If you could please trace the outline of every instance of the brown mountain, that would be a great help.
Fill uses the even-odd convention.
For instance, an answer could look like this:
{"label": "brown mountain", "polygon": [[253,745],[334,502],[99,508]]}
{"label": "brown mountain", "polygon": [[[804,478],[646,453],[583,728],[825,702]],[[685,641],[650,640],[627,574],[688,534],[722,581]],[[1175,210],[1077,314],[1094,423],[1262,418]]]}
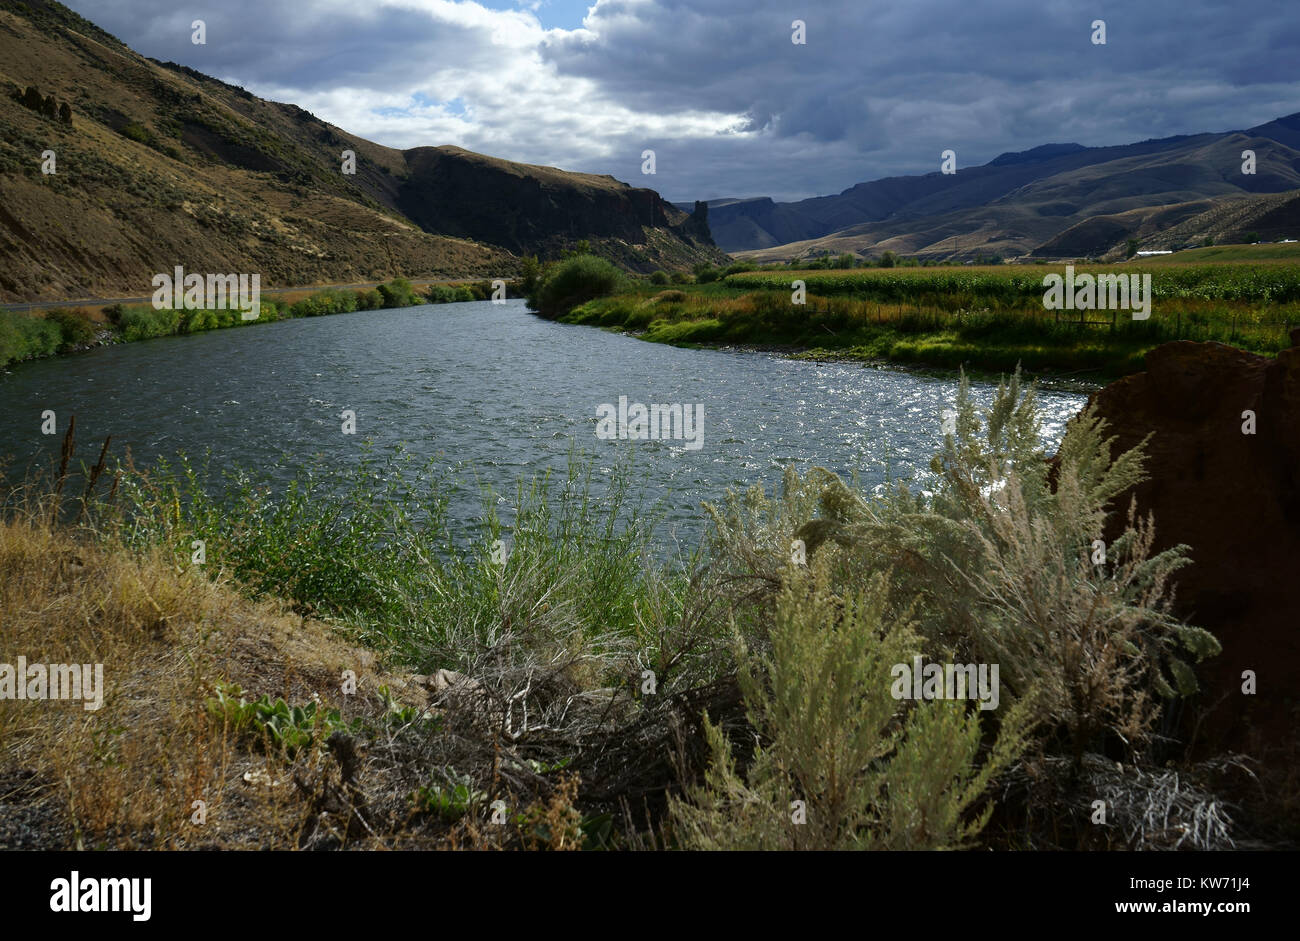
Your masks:
{"label": "brown mountain", "polygon": [[[1021,153],[1006,153],[985,165],[959,169],[957,173],[890,178],[859,184],[836,195],[779,204],[769,199],[721,200],[710,203],[710,220],[715,239],[725,249],[763,262],[846,251],[875,256],[887,249],[925,257],[1014,256],[1049,253],[1044,247],[1075,226],[1085,225],[1069,242],[1105,248],[1163,220],[1175,225],[1223,200],[1300,189],[1300,113],[1246,130],[1173,137],[1119,146],[1090,148],[1074,144],[1049,144]],[[1242,151],[1255,150],[1256,173],[1242,174]]]}
{"label": "brown mountain", "polygon": [[[721,261],[703,220],[664,202],[656,193],[601,176],[516,164],[451,147],[388,148],[350,134],[291,104],[267,101],[191,69],[142,57],[110,35],[53,0],[0,0],[0,302],[150,294],[152,275],[182,265],[188,272],[260,272],[264,287],[415,277],[508,277],[516,272],[521,253],[553,257],[585,238],[593,251],[634,270],[685,268],[701,260]],[[355,175],[343,173],[343,151],[355,151]],[[54,174],[42,173],[52,150]]]}

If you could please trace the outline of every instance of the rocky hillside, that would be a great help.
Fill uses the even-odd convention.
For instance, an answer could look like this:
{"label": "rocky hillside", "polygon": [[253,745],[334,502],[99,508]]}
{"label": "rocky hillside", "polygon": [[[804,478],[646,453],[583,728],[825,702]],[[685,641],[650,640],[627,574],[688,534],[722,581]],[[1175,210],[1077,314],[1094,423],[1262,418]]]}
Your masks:
{"label": "rocky hillside", "polygon": [[1221,244],[1251,242],[1257,240],[1275,242],[1285,238],[1300,238],[1300,192],[1220,198],[1132,210],[1125,213],[1092,217],[1071,227],[1032,252],[1032,256],[1050,259],[1092,257],[1107,261],[1126,258],[1128,239],[1137,239],[1142,249],[1177,251],[1204,245],[1211,241]]}
{"label": "rocky hillside", "polygon": [[[722,260],[700,219],[664,203],[654,192],[600,177],[516,164],[446,147],[399,151],[356,137],[293,105],[267,101],[190,69],[144,58],[62,5],[48,0],[0,0],[0,302],[149,294],[152,274],[181,265],[191,272],[260,272],[264,287],[381,280],[391,277],[496,277],[515,273],[520,253],[554,255],[585,238],[593,250],[638,271],[686,267],[701,260]],[[343,151],[355,151],[355,174],[343,173]]]}

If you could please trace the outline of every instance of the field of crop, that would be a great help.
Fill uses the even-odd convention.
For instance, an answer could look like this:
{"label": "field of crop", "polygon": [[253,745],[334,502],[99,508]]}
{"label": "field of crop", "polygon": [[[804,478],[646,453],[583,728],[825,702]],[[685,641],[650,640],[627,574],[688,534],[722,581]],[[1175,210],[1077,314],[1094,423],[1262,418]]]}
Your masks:
{"label": "field of crop", "polygon": [[[1044,291],[1043,280],[1048,273],[1064,274],[1063,265],[915,268],[795,271],[758,271],[733,274],[724,279],[727,285],[742,289],[788,290],[795,279],[804,281],[809,292],[825,296],[843,296],[894,302],[908,301],[960,308],[968,299],[1021,306],[1026,300],[1041,300]],[[1286,304],[1300,301],[1300,258],[1297,264],[1228,264],[1156,262],[1145,260],[1138,264],[1075,266],[1075,274],[1152,274],[1152,292],[1156,301],[1211,300]]]}
{"label": "field of crop", "polygon": [[[1300,264],[1270,262],[1255,255],[1250,263],[1177,263],[1145,260],[1121,265],[1075,267],[1075,274],[1150,274],[1151,280],[1150,318],[1134,319],[1130,310],[1049,310],[1044,307],[1045,276],[1065,273],[1064,265],[924,267],[739,272],[713,283],[663,290],[645,285],[580,306],[561,320],[631,330],[648,340],[680,344],[737,344],[803,350],[809,355],[903,362],[945,368],[964,367],[995,372],[1021,366],[1035,373],[1087,373],[1099,381],[1142,369],[1145,352],[1172,340],[1217,341],[1270,356],[1290,346],[1289,331],[1300,324]],[[794,303],[795,282],[802,282],[807,293],[802,304]],[[1292,246],[1231,246],[1235,248],[1286,248]]]}
{"label": "field of crop", "polygon": [[1180,251],[1170,255],[1149,257],[1141,260],[1142,265],[1152,264],[1157,266],[1213,262],[1289,263],[1300,264],[1300,242],[1241,245],[1235,244],[1207,247]]}

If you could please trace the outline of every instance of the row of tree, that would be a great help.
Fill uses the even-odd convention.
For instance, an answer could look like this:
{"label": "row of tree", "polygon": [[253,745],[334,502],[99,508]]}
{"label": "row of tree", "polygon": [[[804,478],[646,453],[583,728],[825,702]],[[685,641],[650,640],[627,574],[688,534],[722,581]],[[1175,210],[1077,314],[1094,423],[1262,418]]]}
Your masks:
{"label": "row of tree", "polygon": [[43,97],[35,86],[28,86],[25,91],[21,91],[15,86],[11,94],[12,98],[30,110],[40,113],[49,118],[61,121],[68,126],[72,126],[72,111],[67,101],[59,103],[53,95]]}

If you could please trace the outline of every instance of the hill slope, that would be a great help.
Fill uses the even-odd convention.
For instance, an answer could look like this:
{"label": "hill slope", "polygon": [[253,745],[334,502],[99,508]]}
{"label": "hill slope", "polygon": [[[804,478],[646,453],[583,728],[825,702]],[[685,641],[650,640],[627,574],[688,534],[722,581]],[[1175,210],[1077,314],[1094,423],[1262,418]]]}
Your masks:
{"label": "hill slope", "polygon": [[[1151,210],[1200,204],[1180,212],[1193,214],[1211,207],[1208,201],[1300,189],[1300,113],[1244,131],[1167,138],[1114,147],[1088,148],[1075,144],[1050,144],[1021,153],[1004,154],[984,166],[960,168],[956,174],[889,178],[856,185],[837,195],[776,204],[769,199],[720,200],[710,206],[713,235],[724,249],[764,260],[780,260],[807,254],[846,251],[876,254],[886,249],[931,256],[1020,255],[1033,251],[1081,222],[1140,211],[1144,223],[1152,222]],[[1241,173],[1241,153],[1248,148],[1256,151],[1256,174]],[[1105,240],[1104,224],[1084,240]]]}
{"label": "hill slope", "polygon": [[[181,265],[189,272],[259,272],[264,287],[409,277],[506,277],[515,272],[521,252],[552,256],[586,238],[594,251],[639,271],[678,267],[723,257],[710,240],[705,222],[661,201],[657,194],[606,178],[510,163],[448,147],[397,151],[354,136],[291,104],[271,102],[182,66],[146,59],[62,5],[48,0],[0,0],[0,301],[55,300],[74,297],[149,294],[152,274]],[[20,99],[29,86],[53,100],[52,115]],[[342,173],[344,149],[356,152],[355,175]],[[54,174],[41,172],[45,152],[54,151]],[[71,125],[56,115],[61,104],[71,106]]]}

